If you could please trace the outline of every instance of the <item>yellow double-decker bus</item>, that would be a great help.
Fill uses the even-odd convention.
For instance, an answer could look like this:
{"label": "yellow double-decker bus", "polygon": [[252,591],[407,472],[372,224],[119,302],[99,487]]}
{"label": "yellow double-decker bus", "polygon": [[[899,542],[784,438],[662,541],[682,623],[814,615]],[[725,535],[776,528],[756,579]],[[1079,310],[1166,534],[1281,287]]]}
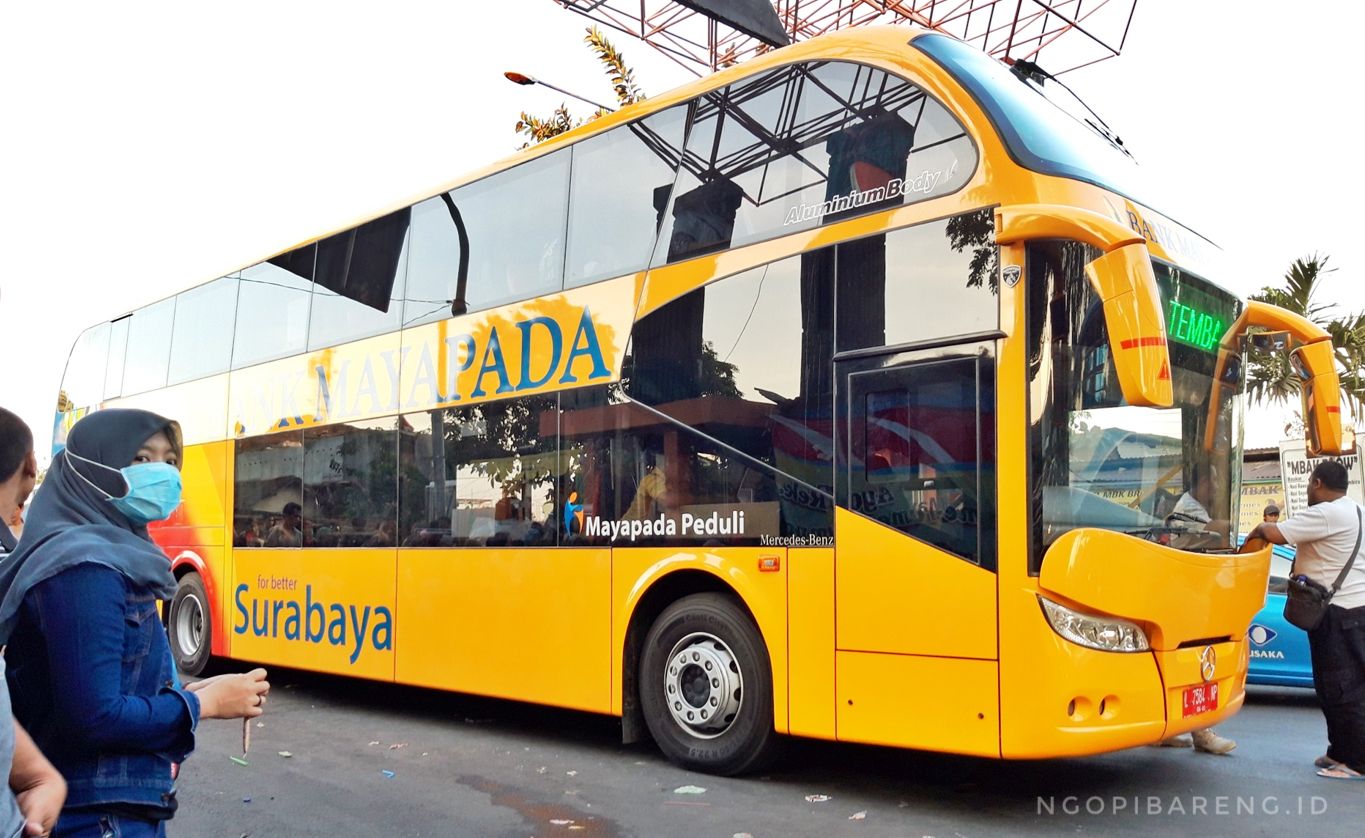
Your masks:
{"label": "yellow double-decker bus", "polygon": [[1134,746],[1223,720],[1243,703],[1248,625],[1265,594],[1269,552],[1232,552],[1241,456],[1242,336],[1255,326],[1290,331],[1316,450],[1339,448],[1338,387],[1326,336],[1304,320],[1219,289],[1211,244],[1155,210],[1139,169],[1120,147],[1062,112],[1005,67],[948,36],[892,27],[845,32],[780,50],[593,122],[458,181],[86,331],[72,352],[63,384],[57,436],[88,410],[144,406],[183,423],[185,503],[156,533],[180,582],[166,619],[178,665],[194,674],[218,656],[620,715],[626,740],[650,736],[669,758],[694,769],[732,774],[755,768],[784,734],[1008,758],[1088,754]]}

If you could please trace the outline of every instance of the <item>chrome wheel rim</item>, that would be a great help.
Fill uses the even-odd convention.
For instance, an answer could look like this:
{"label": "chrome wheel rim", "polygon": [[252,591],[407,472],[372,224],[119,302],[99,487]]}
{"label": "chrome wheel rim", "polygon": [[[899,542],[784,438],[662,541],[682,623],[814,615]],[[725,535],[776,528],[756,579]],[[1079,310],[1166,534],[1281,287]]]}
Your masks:
{"label": "chrome wheel rim", "polygon": [[202,644],[204,627],[204,611],[203,604],[196,594],[189,593],[180,600],[175,612],[173,624],[175,628],[176,644],[183,660],[197,656]]}
{"label": "chrome wheel rim", "polygon": [[663,686],[665,703],[674,722],[691,736],[703,739],[713,739],[725,733],[737,719],[743,700],[743,676],[736,657],[727,645],[715,635],[697,631],[686,636],[677,642],[666,659]]}

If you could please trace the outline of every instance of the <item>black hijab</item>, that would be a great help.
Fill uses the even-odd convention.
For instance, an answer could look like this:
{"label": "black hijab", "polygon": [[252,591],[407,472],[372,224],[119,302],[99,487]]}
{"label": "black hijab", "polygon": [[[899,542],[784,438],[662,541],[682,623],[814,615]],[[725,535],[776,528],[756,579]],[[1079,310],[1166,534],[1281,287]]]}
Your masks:
{"label": "black hijab", "polygon": [[[175,583],[167,556],[151,540],[145,526],[132,524],[95,486],[117,498],[129,491],[124,477],[116,471],[130,465],[145,441],[158,432],[165,432],[179,456],[180,450],[179,425],[146,410],[108,409],[92,413],[76,423],[69,432],[65,450],[55,456],[32,503],[17,550],[0,562],[0,644],[7,643],[24,598],[31,588],[68,569],[84,563],[97,563],[121,572],[135,587],[153,592],[159,599],[168,600],[174,595]],[[107,466],[103,469],[77,457]]]}

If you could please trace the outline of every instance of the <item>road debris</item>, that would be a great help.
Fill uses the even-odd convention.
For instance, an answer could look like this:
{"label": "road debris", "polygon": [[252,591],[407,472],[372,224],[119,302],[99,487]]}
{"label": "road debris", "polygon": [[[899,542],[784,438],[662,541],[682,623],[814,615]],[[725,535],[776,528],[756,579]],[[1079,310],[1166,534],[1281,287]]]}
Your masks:
{"label": "road debris", "polygon": [[570,770],[565,772],[567,776],[572,777],[576,776],[579,772],[576,770]]}
{"label": "road debris", "polygon": [[686,785],[676,788],[674,791],[675,794],[689,794],[694,795],[706,793],[706,788],[693,785]]}
{"label": "road debris", "polygon": [[550,822],[552,825],[561,826],[567,826],[576,823],[572,820],[568,819],[551,819]]}
{"label": "road debris", "polygon": [[394,771],[386,769],[380,771],[385,777],[391,779],[395,777],[396,775]]}
{"label": "road debris", "polygon": [[248,766],[249,762],[245,759],[240,757],[234,756],[229,756],[230,760],[239,765],[244,766]]}
{"label": "road debris", "polygon": [[826,802],[832,799],[830,795],[820,794],[809,794],[805,796],[805,800],[810,803],[821,803]]}
{"label": "road debris", "polygon": [[396,743],[388,746],[388,750],[397,750],[408,747],[408,743]]}
{"label": "road debris", "polygon": [[863,810],[855,813],[847,818],[851,820],[859,821],[864,820],[867,816],[867,811]]}
{"label": "road debris", "polygon": [[278,754],[280,757],[288,759],[288,758],[292,758],[293,754],[288,751],[279,751]]}

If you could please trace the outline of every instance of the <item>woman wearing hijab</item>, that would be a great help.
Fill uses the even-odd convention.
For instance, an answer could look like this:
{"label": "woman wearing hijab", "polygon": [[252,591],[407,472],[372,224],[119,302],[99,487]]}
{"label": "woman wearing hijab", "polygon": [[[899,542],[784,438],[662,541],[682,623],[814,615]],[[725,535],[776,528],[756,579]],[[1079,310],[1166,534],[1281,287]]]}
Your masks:
{"label": "woman wearing hijab", "polygon": [[264,670],[216,677],[181,688],[156,604],[173,596],[176,586],[167,557],[150,539],[145,525],[168,517],[180,502],[180,437],[178,424],[146,411],[110,409],[88,415],[70,430],[65,450],[56,456],[35,498],[19,548],[0,565],[0,644],[7,643],[8,681],[15,715],[67,781],[68,795],[53,836],[163,836],[176,807],[174,773],[193,748],[198,719],[259,716],[268,688]]}

